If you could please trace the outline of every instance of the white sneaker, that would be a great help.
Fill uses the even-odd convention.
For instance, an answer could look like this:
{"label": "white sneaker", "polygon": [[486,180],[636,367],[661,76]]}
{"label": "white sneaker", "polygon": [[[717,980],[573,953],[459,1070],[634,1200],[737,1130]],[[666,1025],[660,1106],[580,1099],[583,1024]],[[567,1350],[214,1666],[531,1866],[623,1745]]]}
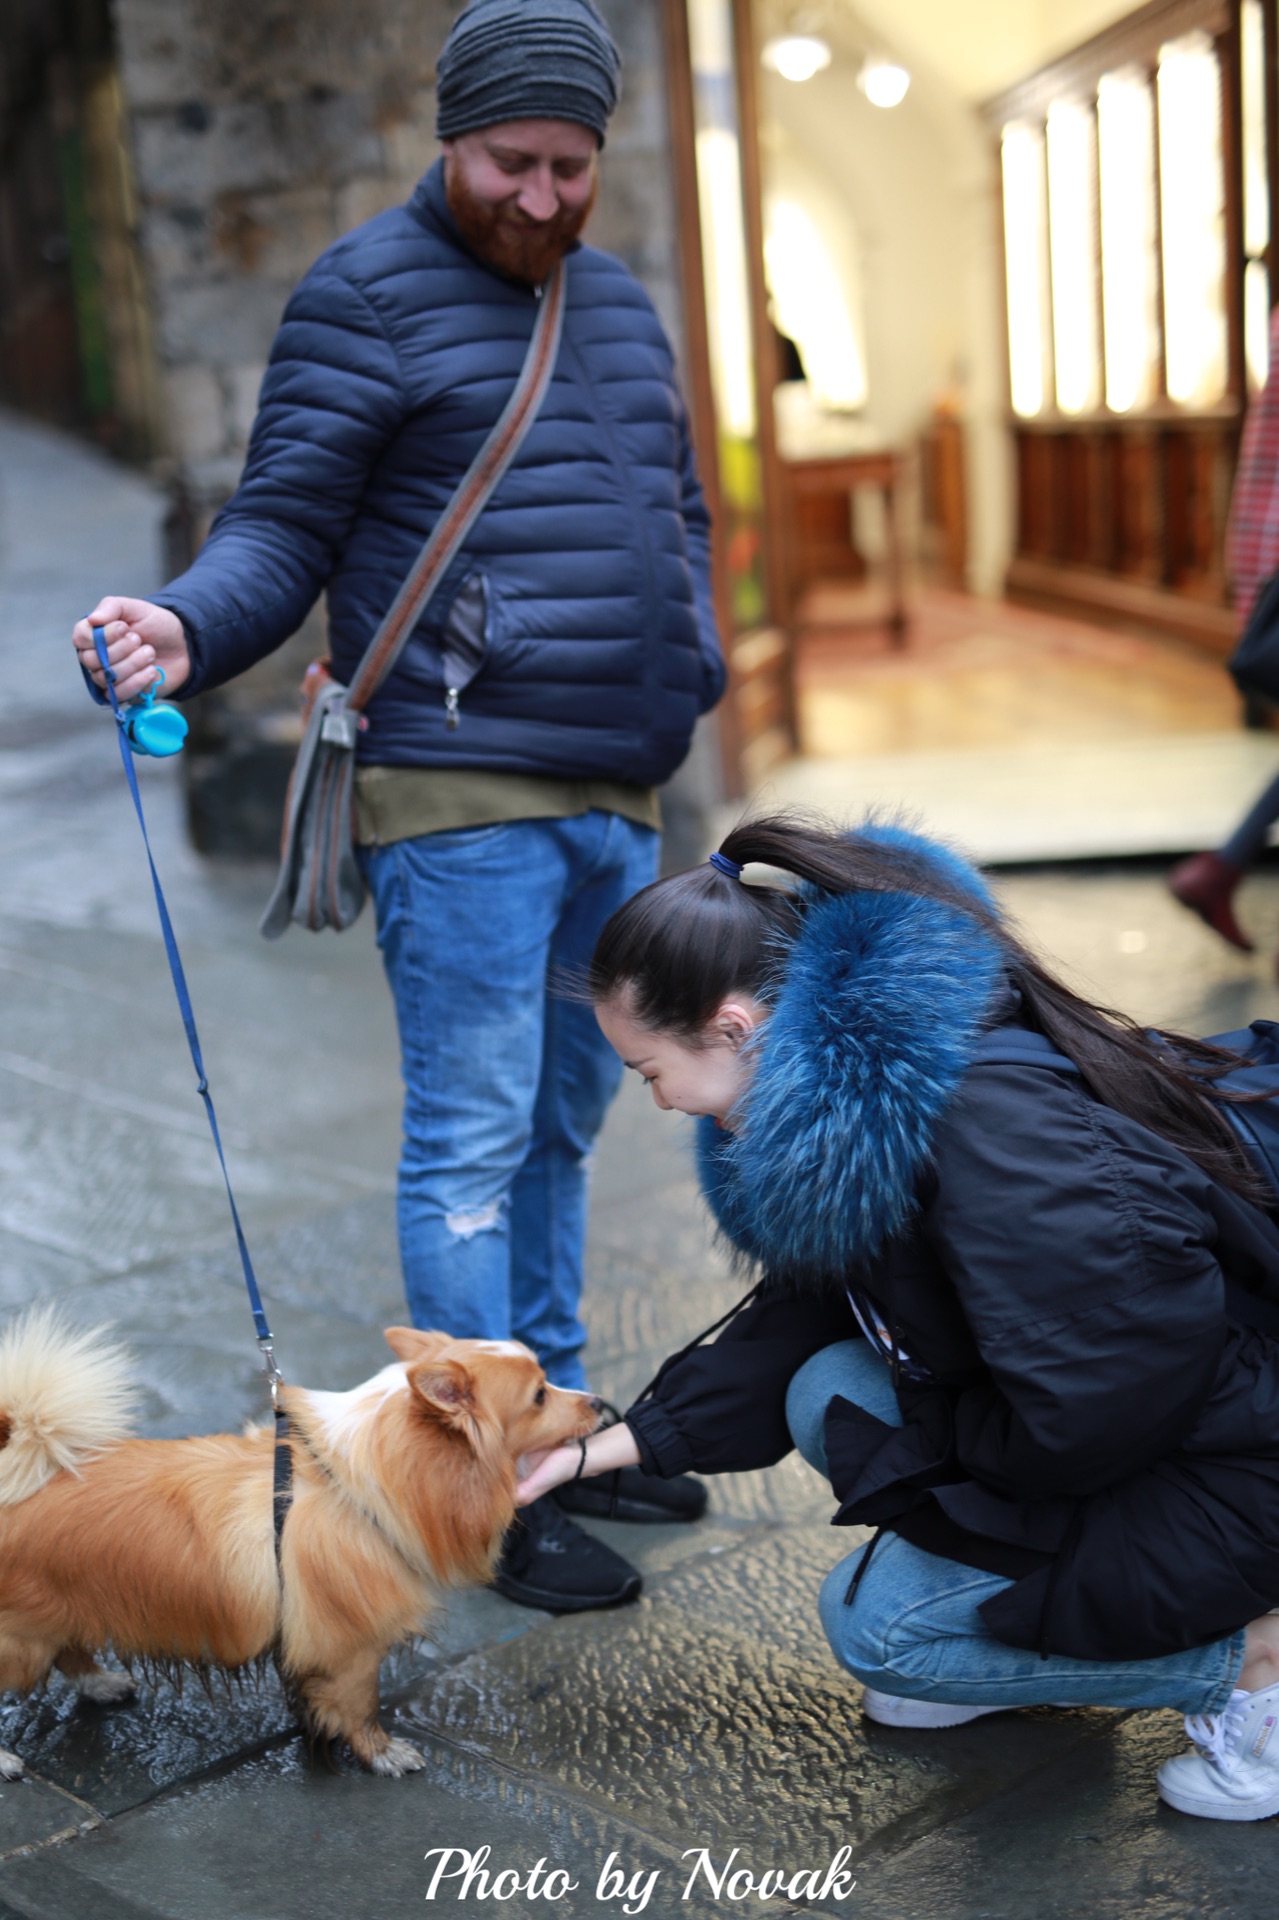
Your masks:
{"label": "white sneaker", "polygon": [[[962,1705],[894,1696],[868,1686],[864,1690],[862,1705],[866,1717],[880,1724],[897,1727],[939,1729],[962,1725],[986,1716],[1011,1710],[1001,1705]],[[1075,1703],[1045,1703],[1060,1706],[1070,1706]]]}
{"label": "white sneaker", "polygon": [[1196,1750],[1166,1761],[1157,1774],[1159,1796],[1168,1804],[1183,1813],[1222,1820],[1253,1821],[1279,1814],[1279,1738],[1274,1737],[1279,1720],[1279,1685],[1254,1692],[1235,1691],[1224,1713],[1211,1716],[1187,1716],[1185,1726]]}
{"label": "white sneaker", "polygon": [[864,1690],[862,1705],[866,1717],[880,1724],[898,1727],[925,1728],[945,1728],[960,1725],[1005,1710],[995,1705],[965,1706],[890,1695],[868,1686]]}

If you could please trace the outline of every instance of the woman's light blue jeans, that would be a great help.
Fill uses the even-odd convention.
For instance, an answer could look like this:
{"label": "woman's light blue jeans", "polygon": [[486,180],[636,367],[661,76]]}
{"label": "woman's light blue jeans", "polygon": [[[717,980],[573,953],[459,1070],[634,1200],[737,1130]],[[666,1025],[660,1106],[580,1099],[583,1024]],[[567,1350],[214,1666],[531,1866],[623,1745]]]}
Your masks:
{"label": "woman's light blue jeans", "polygon": [[[976,1609],[1011,1584],[1002,1578],[928,1553],[886,1530],[850,1605],[843,1599],[866,1546],[837,1564],[822,1584],[819,1605],[823,1627],[838,1661],[860,1681],[890,1695],[962,1705],[1017,1707],[1044,1704],[1174,1708],[1188,1714],[1217,1713],[1226,1707],[1243,1660],[1244,1632],[1188,1651],[1142,1661],[1106,1662],[1040,1655],[1007,1645],[991,1635]],[[827,1347],[807,1362],[793,1378],[786,1403],[790,1431],[802,1456],[823,1475],[828,1475],[824,1438],[825,1409],[838,1394],[889,1424],[902,1424],[887,1365],[860,1339]]]}
{"label": "woman's light blue jeans", "polygon": [[553,1384],[578,1390],[586,1384],[580,1353],[586,1337],[579,1316],[590,1152],[621,1074],[621,1064],[598,1029],[592,1008],[556,994],[555,980],[583,973],[603,924],[617,907],[656,876],[658,834],[618,815],[595,810],[582,815],[436,833],[362,851],[376,908],[379,940],[396,1007],[405,1090],[404,1133],[398,1185],[398,1230],[406,1293],[413,1324],[471,1338],[518,1338],[534,1349]]}

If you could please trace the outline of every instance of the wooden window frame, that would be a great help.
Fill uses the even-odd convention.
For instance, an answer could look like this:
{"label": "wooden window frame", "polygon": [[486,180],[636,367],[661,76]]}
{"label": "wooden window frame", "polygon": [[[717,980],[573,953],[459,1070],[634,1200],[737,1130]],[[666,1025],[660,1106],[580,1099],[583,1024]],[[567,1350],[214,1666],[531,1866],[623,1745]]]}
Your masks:
{"label": "wooden window frame", "polygon": [[786,751],[795,751],[796,731],[792,644],[786,600],[787,565],[783,544],[782,482],[771,396],[776,382],[775,347],[768,322],[763,260],[762,203],[758,139],[755,38],[751,0],[731,0],[738,128],[763,500],[765,617],[759,625],[742,632],[734,621],[723,545],[716,532],[722,522],[717,424],[712,377],[697,174],[692,65],[686,0],[662,0],[668,107],[677,195],[678,250],[682,283],[686,363],[684,373],[699,474],[712,516],[712,578],[717,617],[729,671],[729,690],[718,710],[722,770],[728,799],[742,798],[766,769],[751,752],[769,735],[785,741]]}
{"label": "wooden window frame", "polygon": [[[1151,0],[1148,4],[982,105],[995,144],[1010,120],[1044,126],[1052,101],[1065,97],[1095,104],[1098,81],[1108,72],[1136,66],[1150,74],[1154,101],[1156,242],[1158,253],[1158,390],[1149,404],[1118,414],[1105,405],[1104,365],[1100,405],[1083,415],[1058,409],[1054,365],[1041,411],[1030,417],[1007,411],[1016,454],[1017,538],[1005,589],[1017,600],[1180,633],[1224,653],[1231,645],[1236,625],[1224,573],[1225,514],[1246,398],[1242,168],[1241,0]],[[1158,97],[1153,77],[1160,46],[1193,31],[1207,32],[1215,43],[1221,76],[1226,259],[1226,387],[1221,400],[1210,406],[1185,406],[1168,398],[1161,218],[1158,170]],[[1279,211],[1279,50],[1275,0],[1265,0],[1264,82],[1271,239],[1266,255],[1272,305],[1279,303],[1279,261],[1274,256],[1274,230]],[[1006,298],[1002,303],[1006,355],[1010,350]],[[1001,264],[1005,250],[1000,196]]]}

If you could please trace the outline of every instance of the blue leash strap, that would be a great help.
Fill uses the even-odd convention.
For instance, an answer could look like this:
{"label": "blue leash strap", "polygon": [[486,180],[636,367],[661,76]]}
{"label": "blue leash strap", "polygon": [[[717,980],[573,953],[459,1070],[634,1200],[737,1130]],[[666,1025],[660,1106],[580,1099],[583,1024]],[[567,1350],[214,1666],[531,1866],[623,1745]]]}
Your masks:
{"label": "blue leash strap", "polygon": [[192,1004],[168,909],[152,852],[131,751],[125,732],[127,721],[115,691],[116,673],[108,661],[103,629],[92,628],[94,645],[106,679],[108,699],[117,723],[117,737],[124,768],[145,847],[168,962],[197,1079],[197,1090],[204,1105],[222,1172],[258,1342],[274,1403],[283,1378],[276,1363],[272,1336],[258,1288],[243,1228],[232,1190],[217,1118],[204,1066]]}

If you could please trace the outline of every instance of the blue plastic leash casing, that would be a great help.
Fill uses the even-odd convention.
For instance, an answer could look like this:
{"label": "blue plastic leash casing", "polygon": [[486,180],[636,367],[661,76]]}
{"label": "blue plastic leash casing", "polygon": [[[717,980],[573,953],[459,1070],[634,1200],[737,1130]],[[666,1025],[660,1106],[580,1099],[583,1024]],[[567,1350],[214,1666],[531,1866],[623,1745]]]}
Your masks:
{"label": "blue plastic leash casing", "polygon": [[[156,704],[156,697],[166,681],[163,669],[156,668],[157,682],[121,710],[112,702],[132,751],[150,757],[169,757],[182,749],[189,731],[187,719],[177,708],[164,703]],[[99,659],[103,652],[99,646]]]}
{"label": "blue plastic leash casing", "polygon": [[[172,708],[151,706],[154,695],[144,696],[140,711],[136,702],[123,709],[115,693],[116,673],[108,661],[103,628],[92,628],[94,646],[105,677],[108,700],[116,720],[121,757],[145,847],[168,962],[197,1079],[197,1090],[204,1104],[222,1172],[257,1338],[274,1404],[283,1378],[275,1361],[273,1339],[265,1313],[231,1185],[217,1119],[202,1058],[191,999],[149,839],[133,759],[133,751],[165,757],[179,750],[187,730],[185,719]],[[153,726],[169,713],[180,723],[181,734],[175,738],[173,729],[166,727],[165,734],[174,744],[158,746],[132,740],[129,729],[131,713],[135,729],[142,720]]]}

